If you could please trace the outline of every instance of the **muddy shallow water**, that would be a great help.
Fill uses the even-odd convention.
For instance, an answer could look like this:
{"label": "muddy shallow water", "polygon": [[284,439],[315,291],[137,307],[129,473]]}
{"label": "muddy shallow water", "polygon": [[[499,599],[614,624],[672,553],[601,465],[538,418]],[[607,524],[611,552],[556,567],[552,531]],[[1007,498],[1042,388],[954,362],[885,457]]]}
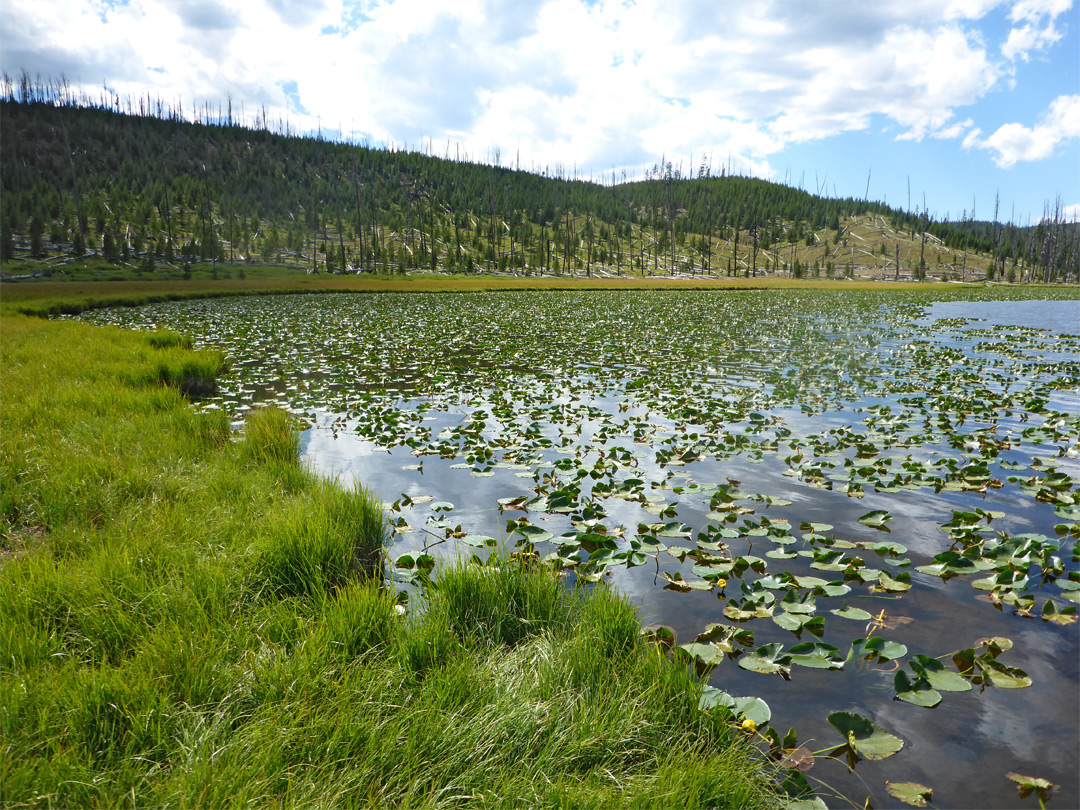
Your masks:
{"label": "muddy shallow water", "polygon": [[[293,296],[183,303],[89,313],[86,320],[183,331],[232,358],[218,395],[201,406],[226,408],[237,417],[257,403],[276,402],[306,419],[302,458],[324,474],[362,482],[387,504],[397,527],[389,559],[426,553],[439,560],[486,554],[489,542],[511,546],[533,537],[536,552],[566,567],[568,582],[610,579],[638,605],[644,623],[668,625],[685,645],[712,622],[754,630],[753,642],[717,665],[708,682],[734,695],[763,697],[779,734],[794,726],[800,744],[817,753],[844,742],[826,718],[835,711],[857,712],[905,742],[899,754],[854,768],[822,754],[805,775],[832,807],[870,797],[874,807],[898,806],[885,782],[917,782],[933,788],[936,807],[1036,807],[1035,798],[1020,799],[1007,771],[1048,779],[1058,785],[1047,807],[1077,807],[1080,729],[1078,624],[1067,618],[1077,599],[1078,441],[1080,434],[1080,301],[971,301],[968,292],[938,294],[652,292]],[[990,636],[1012,640],[997,660],[1022,680],[974,678],[970,692],[946,692],[934,709],[899,700],[894,678],[920,653],[955,668],[950,656]],[[789,680],[738,666],[750,650],[777,642],[788,649],[802,641],[831,645],[844,665],[834,670],[790,665]],[[918,570],[952,547],[984,567],[955,577]],[[824,621],[817,635],[780,626],[797,595]],[[848,651],[871,634],[905,646],[904,653],[873,661]],[[745,620],[723,611],[765,591],[775,595],[768,614]],[[391,566],[402,590],[416,589],[416,569]],[[832,611],[855,607],[879,619],[876,623],[837,616]],[[1031,541],[1010,558],[1000,547],[1020,536]],[[724,572],[722,588],[715,572],[740,557],[746,564]],[[831,583],[826,589],[795,581],[806,576]]]}

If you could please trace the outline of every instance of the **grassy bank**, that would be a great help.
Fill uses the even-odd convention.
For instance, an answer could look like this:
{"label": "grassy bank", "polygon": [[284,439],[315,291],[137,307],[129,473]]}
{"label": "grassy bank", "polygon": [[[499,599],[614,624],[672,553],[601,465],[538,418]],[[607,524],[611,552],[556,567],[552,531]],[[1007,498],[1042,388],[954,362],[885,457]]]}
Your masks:
{"label": "grassy bank", "polygon": [[348,276],[327,274],[309,275],[302,272],[274,267],[246,269],[245,278],[233,278],[152,279],[144,277],[121,280],[89,280],[83,279],[6,282],[0,284],[0,305],[5,311],[42,315],[73,314],[87,309],[110,305],[138,305],[166,300],[254,294],[276,294],[304,292],[450,292],[573,289],[579,290],[604,289],[844,289],[885,290],[939,289],[955,286],[934,282],[909,282],[770,278],[638,278],[522,277],[483,275]]}
{"label": "grassy bank", "polygon": [[384,525],[379,507],[366,492],[324,483],[297,465],[297,436],[281,411],[254,412],[237,442],[221,413],[195,413],[181,392],[206,390],[221,366],[220,356],[193,353],[176,334],[139,334],[8,314],[0,320],[0,486],[3,522],[0,561],[0,803],[7,807],[299,805],[549,807],[768,806],[778,804],[759,761],[750,756],[730,717],[698,710],[699,683],[642,643],[633,606],[609,590],[569,591],[544,571],[497,558],[492,565],[451,568],[404,616],[380,582]]}

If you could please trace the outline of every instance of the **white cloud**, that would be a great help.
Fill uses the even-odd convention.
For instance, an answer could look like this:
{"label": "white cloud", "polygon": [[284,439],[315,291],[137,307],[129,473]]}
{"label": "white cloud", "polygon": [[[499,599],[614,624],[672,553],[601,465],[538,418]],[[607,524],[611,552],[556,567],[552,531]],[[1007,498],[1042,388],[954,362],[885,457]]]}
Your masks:
{"label": "white cloud", "polygon": [[1071,222],[1075,222],[1080,221],[1080,203],[1075,203],[1063,207],[1062,212],[1066,221]]}
{"label": "white cloud", "polygon": [[1044,50],[1061,39],[1062,34],[1058,31],[1052,21],[1041,28],[1028,24],[1011,29],[1008,37],[1002,48],[1002,53],[1007,59],[1028,61],[1030,52],[1036,50]]}
{"label": "white cloud", "polygon": [[[504,158],[519,151],[527,166],[576,162],[600,168],[650,165],[664,153],[676,160],[703,153],[761,175],[772,172],[768,161],[787,146],[885,125],[892,136],[917,142],[928,136],[999,150],[998,160],[1039,151],[1021,143],[1023,132],[1002,129],[983,142],[971,119],[956,123],[956,114],[999,86],[1006,73],[991,57],[978,24],[1001,0],[909,0],[903,4],[790,3],[783,0],[734,0],[728,3],[672,4],[659,0],[548,0],[534,4],[500,0],[387,0],[299,2],[295,0],[137,0],[119,4],[90,0],[6,0],[0,7],[3,68],[66,75],[93,92],[103,78],[119,92],[151,93],[190,109],[193,99],[223,102],[228,94],[249,118],[262,106],[273,120],[288,118],[293,129],[335,129],[364,133],[376,141],[457,143],[477,158],[500,146]],[[1010,7],[1009,58],[1022,59],[1060,37],[1053,21],[1071,6],[1071,0],[1021,0]]]}
{"label": "white cloud", "polygon": [[1056,18],[1071,8],[1072,0],[1020,0],[1012,6],[1009,17],[1013,23],[1024,23],[1012,28],[1001,50],[1006,59],[1028,61],[1032,51],[1043,51],[1061,39],[1062,35],[1057,29],[1055,23]]}
{"label": "white cloud", "polygon": [[1024,21],[1034,21],[1046,16],[1054,18],[1069,10],[1072,5],[1072,0],[1018,0],[1013,5],[1009,16],[1011,21],[1015,22]]}
{"label": "white cloud", "polygon": [[941,128],[931,134],[934,139],[955,139],[960,137],[967,130],[973,126],[973,120],[969,118],[961,122],[957,122],[949,126]]}
{"label": "white cloud", "polygon": [[943,16],[945,20],[962,19],[970,19],[977,20],[982,18],[991,11],[1004,2],[1004,0],[951,0],[946,5],[943,11]]}
{"label": "white cloud", "polygon": [[992,159],[1000,168],[1008,168],[1019,162],[1037,161],[1051,157],[1059,144],[1080,138],[1080,95],[1060,96],[1052,102],[1040,123],[1030,128],[1018,123],[1006,123],[985,139],[975,143],[978,147],[996,153]]}

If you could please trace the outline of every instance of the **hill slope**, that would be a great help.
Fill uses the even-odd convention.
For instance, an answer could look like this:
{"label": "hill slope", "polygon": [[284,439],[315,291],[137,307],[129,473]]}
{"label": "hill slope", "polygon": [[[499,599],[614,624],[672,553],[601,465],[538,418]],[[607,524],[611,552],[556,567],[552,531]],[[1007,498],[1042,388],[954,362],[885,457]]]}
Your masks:
{"label": "hill slope", "polygon": [[874,202],[820,197],[782,185],[747,177],[713,176],[705,167],[691,179],[670,165],[656,167],[643,182],[603,184],[448,159],[417,152],[369,148],[242,127],[229,122],[193,125],[168,109],[140,103],[141,115],[40,95],[25,101],[9,87],[0,104],[0,252],[9,272],[33,259],[47,270],[87,255],[152,271],[196,261],[290,264],[315,270],[401,272],[422,270],[557,275],[801,275],[964,278],[1003,277],[1018,280],[1077,279],[1078,232],[1058,220],[1033,228],[933,221]]}

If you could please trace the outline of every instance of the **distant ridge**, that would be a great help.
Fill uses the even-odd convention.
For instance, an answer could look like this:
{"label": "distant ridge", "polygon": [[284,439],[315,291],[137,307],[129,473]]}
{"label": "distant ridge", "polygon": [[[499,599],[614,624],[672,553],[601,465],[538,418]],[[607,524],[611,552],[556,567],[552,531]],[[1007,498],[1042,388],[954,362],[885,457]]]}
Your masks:
{"label": "distant ridge", "polygon": [[5,79],[0,98],[0,253],[5,263],[35,261],[52,266],[87,257],[152,270],[196,261],[291,264],[317,271],[400,273],[422,271],[533,274],[705,276],[791,275],[1056,281],[1080,279],[1080,228],[1065,222],[1059,202],[1036,227],[968,221],[953,223],[866,200],[828,198],[760,179],[714,173],[706,163],[691,177],[669,163],[656,165],[642,181],[596,183],[568,177],[561,167],[540,174],[409,151],[351,145],[275,131],[263,115],[260,128],[239,125],[231,111],[204,109],[198,124],[156,99],[75,99],[62,83],[43,85]]}

